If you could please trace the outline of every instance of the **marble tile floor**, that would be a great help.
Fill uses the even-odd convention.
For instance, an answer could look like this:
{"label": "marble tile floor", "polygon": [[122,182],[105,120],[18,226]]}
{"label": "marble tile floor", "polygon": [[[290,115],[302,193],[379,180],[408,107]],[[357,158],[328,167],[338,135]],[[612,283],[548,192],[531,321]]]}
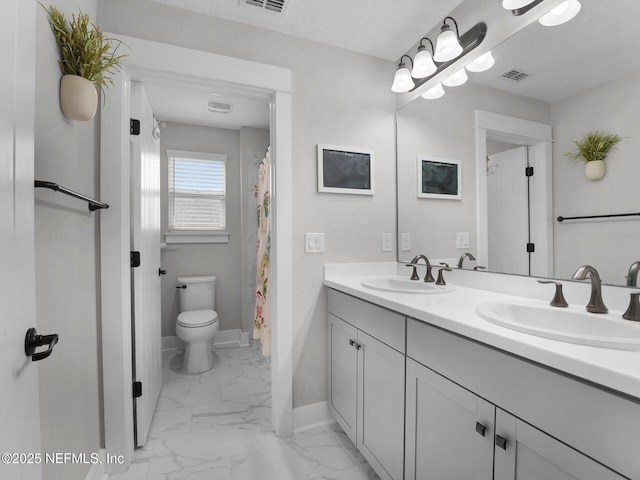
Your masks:
{"label": "marble tile floor", "polygon": [[216,363],[212,370],[199,374],[188,374],[181,369],[182,351],[163,352],[164,383],[146,445],[135,452],[134,462],[127,473],[111,476],[109,480],[379,480],[379,478],[337,424],[319,427],[279,438],[271,431],[270,363],[261,355],[257,344],[248,347],[217,349],[215,353]]}

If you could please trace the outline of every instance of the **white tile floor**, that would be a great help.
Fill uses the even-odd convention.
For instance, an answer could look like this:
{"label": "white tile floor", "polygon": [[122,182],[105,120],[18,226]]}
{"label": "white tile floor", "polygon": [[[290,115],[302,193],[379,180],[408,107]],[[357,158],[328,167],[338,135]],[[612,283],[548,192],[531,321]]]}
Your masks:
{"label": "white tile floor", "polygon": [[283,438],[276,437],[271,430],[270,364],[260,355],[258,345],[243,348],[217,349],[216,364],[212,370],[201,374],[187,374],[181,370],[182,351],[165,352],[163,357],[165,380],[146,446],[136,451],[133,464],[127,473],[109,477],[113,480],[365,480],[380,480],[337,424],[297,433]]}

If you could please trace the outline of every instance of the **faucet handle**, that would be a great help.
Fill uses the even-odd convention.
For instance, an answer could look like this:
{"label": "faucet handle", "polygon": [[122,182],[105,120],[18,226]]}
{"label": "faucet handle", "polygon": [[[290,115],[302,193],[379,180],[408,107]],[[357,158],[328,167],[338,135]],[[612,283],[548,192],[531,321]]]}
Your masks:
{"label": "faucet handle", "polygon": [[417,264],[413,263],[408,263],[404,265],[408,267],[413,267],[412,273],[410,279],[411,280],[419,280],[419,277],[417,273]]}
{"label": "faucet handle", "polygon": [[640,302],[639,300],[640,292],[634,292],[630,294],[630,302],[628,308],[622,316],[622,318],[628,320],[633,321],[640,322]]}
{"label": "faucet handle", "polygon": [[474,266],[473,269],[474,271],[483,270],[484,270],[488,267],[482,266]]}
{"label": "faucet handle", "polygon": [[452,271],[452,269],[447,266],[444,266],[439,268],[438,277],[435,283],[437,285],[446,285],[446,281],[444,280],[443,271]]}
{"label": "faucet handle", "polygon": [[562,288],[562,284],[559,282],[548,280],[538,280],[538,283],[543,284],[554,284],[556,288],[554,296],[550,303],[551,306],[555,307],[559,307],[564,308],[569,306],[565,299],[563,293]]}
{"label": "faucet handle", "polygon": [[440,265],[442,265],[446,267],[449,267],[449,264],[445,262],[440,262]]}

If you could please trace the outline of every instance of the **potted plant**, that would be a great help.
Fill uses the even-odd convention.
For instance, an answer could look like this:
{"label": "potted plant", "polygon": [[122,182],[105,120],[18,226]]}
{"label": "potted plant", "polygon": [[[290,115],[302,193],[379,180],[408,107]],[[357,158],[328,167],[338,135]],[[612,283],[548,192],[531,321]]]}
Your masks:
{"label": "potted plant", "polygon": [[96,25],[90,22],[89,16],[80,12],[77,16],[73,15],[68,25],[65,17],[54,5],[47,8],[42,5],[48,15],[48,21],[59,49],[60,55],[59,65],[63,75],[60,86],[60,100],[62,112],[66,117],[77,120],[87,121],[94,117],[97,107],[98,91],[104,93],[104,88],[114,83],[109,75],[115,73],[120,67],[120,63],[127,55],[115,55],[120,42],[112,49],[113,40],[105,37]]}
{"label": "potted plant", "polygon": [[585,162],[585,175],[591,180],[598,180],[604,177],[606,170],[606,166],[604,160],[611,149],[615,149],[617,145],[622,139],[619,135],[598,131],[587,133],[580,141],[573,141],[579,151],[574,153],[570,152],[563,154],[567,157],[575,161],[581,161]]}

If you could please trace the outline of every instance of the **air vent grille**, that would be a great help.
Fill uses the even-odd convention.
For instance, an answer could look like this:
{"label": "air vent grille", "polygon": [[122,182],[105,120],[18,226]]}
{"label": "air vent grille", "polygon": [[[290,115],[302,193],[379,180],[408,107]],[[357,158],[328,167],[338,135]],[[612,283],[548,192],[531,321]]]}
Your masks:
{"label": "air vent grille", "polygon": [[500,75],[501,77],[511,81],[518,82],[523,81],[531,75],[525,72],[520,69],[515,68],[511,68]]}
{"label": "air vent grille", "polygon": [[246,4],[255,6],[279,13],[283,13],[286,7],[285,3],[288,0],[245,0]]}

